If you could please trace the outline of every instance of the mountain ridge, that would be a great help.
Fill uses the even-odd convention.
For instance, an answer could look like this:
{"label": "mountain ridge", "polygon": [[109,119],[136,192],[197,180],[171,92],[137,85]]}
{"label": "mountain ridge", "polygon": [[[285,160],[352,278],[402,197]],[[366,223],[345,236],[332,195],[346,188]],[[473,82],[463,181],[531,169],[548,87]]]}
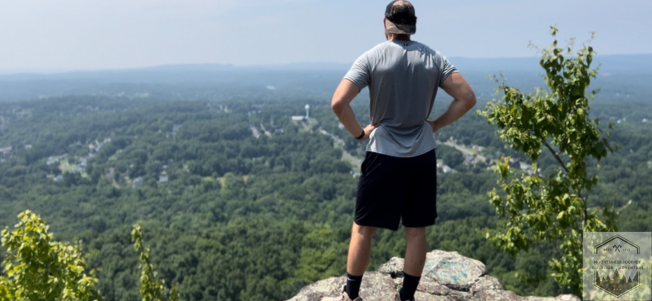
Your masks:
{"label": "mountain ridge", "polygon": [[[349,63],[318,61],[312,62],[303,62],[279,64],[235,65],[231,64],[215,63],[166,64],[142,67],[107,69],[102,68],[90,69],[22,69],[0,70],[0,79],[15,76],[50,76],[75,74],[129,72],[156,71],[226,71],[241,70],[246,71],[285,70],[337,70],[348,69],[354,61]],[[508,69],[526,69],[538,68],[538,64],[532,65],[532,61],[538,63],[539,57],[535,56],[527,57],[478,58],[450,56],[449,60],[464,69],[478,69],[488,67],[504,66]],[[611,68],[624,69],[633,68],[642,70],[652,68],[652,54],[628,54],[624,55],[595,55],[595,63],[606,64]]]}

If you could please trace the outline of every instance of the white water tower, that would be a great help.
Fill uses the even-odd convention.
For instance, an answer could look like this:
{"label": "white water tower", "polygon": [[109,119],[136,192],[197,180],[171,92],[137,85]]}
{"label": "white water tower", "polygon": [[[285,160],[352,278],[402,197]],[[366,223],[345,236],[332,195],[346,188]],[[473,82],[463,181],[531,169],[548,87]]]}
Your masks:
{"label": "white water tower", "polygon": [[309,119],[309,111],[310,107],[307,103],[305,106],[306,113],[306,117],[305,115],[306,120]]}

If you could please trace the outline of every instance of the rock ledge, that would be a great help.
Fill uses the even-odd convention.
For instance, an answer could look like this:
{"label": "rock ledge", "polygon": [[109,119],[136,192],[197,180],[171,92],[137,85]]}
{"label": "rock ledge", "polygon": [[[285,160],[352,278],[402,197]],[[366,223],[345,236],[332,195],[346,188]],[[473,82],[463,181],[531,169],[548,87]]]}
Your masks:
{"label": "rock ledge", "polygon": [[[480,261],[462,256],[457,253],[438,250],[434,250],[427,255],[423,273],[415,298],[419,301],[451,301],[455,300],[500,301],[581,301],[578,297],[571,295],[562,295],[555,297],[523,297],[504,289],[497,278],[486,275],[486,266]],[[365,301],[394,301],[397,293],[402,284],[404,259],[393,257],[379,268],[378,271],[365,273],[360,294]],[[323,296],[338,296],[347,279],[343,276],[325,279],[304,287],[297,295],[288,301],[320,301]]]}

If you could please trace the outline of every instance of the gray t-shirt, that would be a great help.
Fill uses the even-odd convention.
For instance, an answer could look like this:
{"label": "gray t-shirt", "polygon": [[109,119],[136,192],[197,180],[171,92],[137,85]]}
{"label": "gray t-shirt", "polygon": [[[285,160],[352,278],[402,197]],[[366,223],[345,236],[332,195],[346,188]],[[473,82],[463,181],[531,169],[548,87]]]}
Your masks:
{"label": "gray t-shirt", "polygon": [[446,78],[457,70],[444,56],[425,45],[415,41],[391,40],[380,44],[368,51],[358,58],[344,77],[354,83],[361,90],[369,85],[370,103],[370,114],[371,124],[381,124],[371,133],[367,151],[398,157],[414,157],[425,153],[435,148],[435,141],[432,134],[432,130],[426,120],[430,113],[439,87]]}

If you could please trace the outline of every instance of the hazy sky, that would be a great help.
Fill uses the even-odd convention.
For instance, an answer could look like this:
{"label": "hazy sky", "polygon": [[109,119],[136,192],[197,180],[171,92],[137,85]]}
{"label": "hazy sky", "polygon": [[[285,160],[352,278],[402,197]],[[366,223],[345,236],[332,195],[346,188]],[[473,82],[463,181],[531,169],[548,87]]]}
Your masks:
{"label": "hazy sky", "polygon": [[[240,65],[310,62],[335,62],[350,63],[363,52],[384,40],[382,21],[385,6],[390,1],[336,0],[37,0],[0,0],[0,70],[37,69],[76,69],[123,68],[186,63],[216,63]],[[588,39],[592,30],[597,32],[593,45],[599,55],[616,54],[652,53],[652,17],[652,0],[545,0],[529,1],[491,0],[413,0],[418,18],[417,33],[413,38],[450,57],[519,57],[536,55],[527,46],[530,40],[545,47],[552,41],[548,34],[550,25],[557,24],[562,38],[576,37],[581,41]]]}

